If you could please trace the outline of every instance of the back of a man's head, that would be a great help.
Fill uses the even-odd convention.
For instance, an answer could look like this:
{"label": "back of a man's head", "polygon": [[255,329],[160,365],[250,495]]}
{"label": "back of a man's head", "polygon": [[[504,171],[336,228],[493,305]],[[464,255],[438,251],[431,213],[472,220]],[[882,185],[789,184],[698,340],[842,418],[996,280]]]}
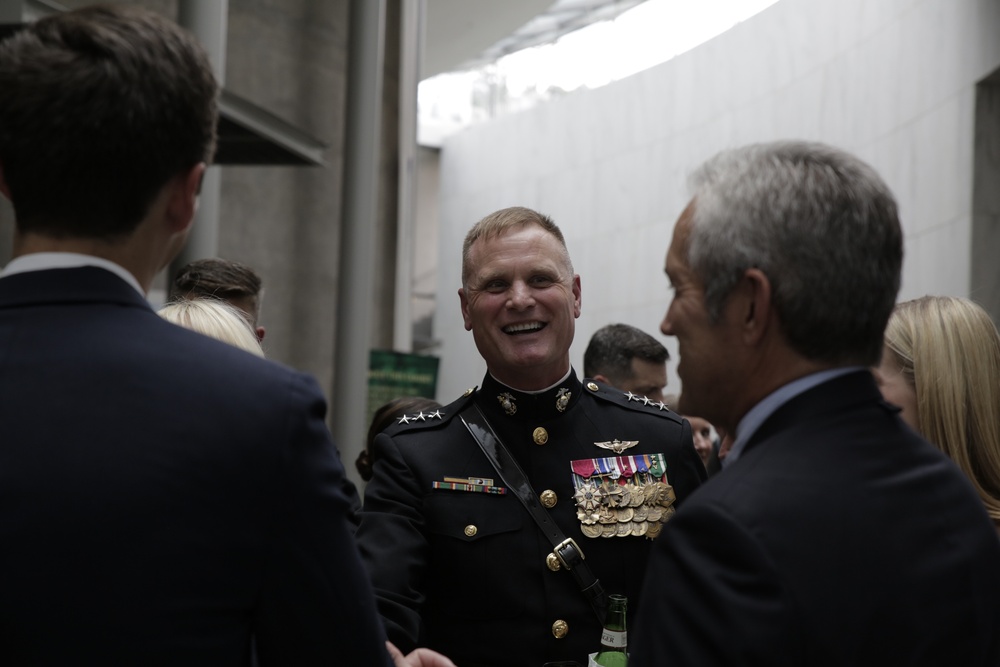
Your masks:
{"label": "back of a man's head", "polygon": [[252,325],[256,325],[259,313],[259,302],[262,283],[261,279],[253,269],[239,262],[217,258],[206,258],[193,261],[181,268],[174,277],[170,295],[172,301],[184,298],[202,298],[207,297],[227,301],[247,313]]}
{"label": "back of a man's head", "polygon": [[693,225],[688,246],[688,263],[705,286],[705,302],[711,317],[718,319],[727,296],[747,269],[757,268],[767,275],[772,287],[772,300],[789,345],[805,358],[835,364],[875,365],[881,352],[883,332],[898,293],[903,253],[903,238],[894,198],[883,180],[864,162],[844,152],[822,144],[802,142],[775,142],[726,151],[707,161],[692,177],[694,200]]}
{"label": "back of a man's head", "polygon": [[146,214],[155,196],[170,179],[202,162],[209,162],[214,152],[218,88],[205,53],[192,36],[171,21],[141,8],[118,5],[87,8],[53,15],[26,26],[0,44],[0,166],[14,207],[18,230],[56,237],[114,239],[131,233]]}
{"label": "back of a man's head", "polygon": [[649,334],[631,325],[618,323],[607,325],[599,329],[592,335],[584,354],[584,376],[592,378],[599,375],[607,378],[613,386],[617,386],[622,382],[630,378],[633,372],[632,363],[633,358],[657,364],[665,364],[669,357],[669,353],[663,345]]}

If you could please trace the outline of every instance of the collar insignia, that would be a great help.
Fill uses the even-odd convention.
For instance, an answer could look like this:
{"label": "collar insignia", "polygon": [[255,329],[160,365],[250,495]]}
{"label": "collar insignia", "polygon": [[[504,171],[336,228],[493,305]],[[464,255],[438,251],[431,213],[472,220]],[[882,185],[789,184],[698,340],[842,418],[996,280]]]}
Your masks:
{"label": "collar insignia", "polygon": [[517,412],[517,407],[514,402],[516,399],[513,395],[508,392],[505,392],[497,396],[497,398],[505,412],[508,416],[512,416]]}
{"label": "collar insignia", "polygon": [[558,390],[556,397],[556,409],[560,412],[564,412],[567,408],[572,395],[568,388],[563,387]]}

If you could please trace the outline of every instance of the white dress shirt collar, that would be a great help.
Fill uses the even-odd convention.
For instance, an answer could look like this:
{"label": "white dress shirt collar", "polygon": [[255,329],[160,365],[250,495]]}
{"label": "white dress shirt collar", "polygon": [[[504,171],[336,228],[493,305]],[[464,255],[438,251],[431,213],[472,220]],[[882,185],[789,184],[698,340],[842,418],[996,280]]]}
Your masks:
{"label": "white dress shirt collar", "polygon": [[86,266],[92,266],[104,269],[113,273],[129,284],[145,299],[146,295],[136,278],[122,266],[103,258],[84,254],[67,252],[40,252],[20,256],[11,261],[0,273],[0,278],[20,273],[52,269],[76,268]]}

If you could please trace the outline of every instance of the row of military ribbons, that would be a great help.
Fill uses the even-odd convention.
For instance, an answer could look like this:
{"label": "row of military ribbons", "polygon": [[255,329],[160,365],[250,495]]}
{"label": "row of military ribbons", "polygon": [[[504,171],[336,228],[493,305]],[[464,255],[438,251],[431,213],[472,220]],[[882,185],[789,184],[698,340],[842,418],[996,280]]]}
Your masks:
{"label": "row of military ribbons", "polygon": [[[674,512],[675,493],[667,480],[664,454],[641,454],[576,460],[571,461],[575,503],[582,533],[589,538],[643,536],[652,539],[660,534],[663,524]],[[445,478],[443,482],[433,482],[433,488],[505,495],[508,489],[494,484],[492,479]]]}

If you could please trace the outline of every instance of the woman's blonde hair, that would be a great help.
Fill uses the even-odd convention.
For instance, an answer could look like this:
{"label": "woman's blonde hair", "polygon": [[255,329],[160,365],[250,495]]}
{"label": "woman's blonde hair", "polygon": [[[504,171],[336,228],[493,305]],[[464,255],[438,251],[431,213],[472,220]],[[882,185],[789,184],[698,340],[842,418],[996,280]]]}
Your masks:
{"label": "woman's blonde hair", "polygon": [[224,301],[207,298],[182,299],[166,304],[157,313],[166,320],[181,326],[227,343],[252,353],[260,357],[264,357],[263,350],[257,337],[241,312]]}
{"label": "woman's blonde hair", "polygon": [[1000,521],[1000,334],[985,310],[970,300],[961,298],[926,296],[899,304],[895,309],[887,326],[885,338],[887,351],[894,357],[907,381],[915,390],[917,405],[917,423],[921,434],[948,455],[970,479],[994,521]]}

